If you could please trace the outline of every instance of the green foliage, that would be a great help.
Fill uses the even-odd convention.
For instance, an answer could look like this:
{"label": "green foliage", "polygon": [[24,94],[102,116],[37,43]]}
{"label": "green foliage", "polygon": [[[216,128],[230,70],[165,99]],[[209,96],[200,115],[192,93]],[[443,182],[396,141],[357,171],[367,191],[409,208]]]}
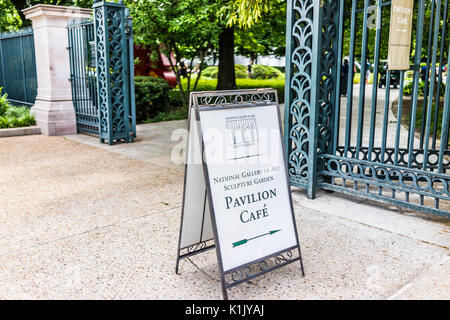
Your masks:
{"label": "green foliage", "polygon": [[0,0],[0,32],[9,32],[18,30],[21,27],[22,23],[21,19],[16,9],[12,3],[8,0]]}
{"label": "green foliage", "polygon": [[277,69],[273,67],[261,65],[253,65],[252,68],[252,74],[251,78],[254,79],[269,79],[282,78],[285,76],[282,72]]}
{"label": "green foliage", "polygon": [[[415,125],[415,130],[417,133],[421,132],[423,126],[426,125],[427,115],[425,111],[425,123],[422,123],[423,111],[423,103],[418,103],[417,107]],[[438,115],[436,133],[436,137],[440,140],[442,132],[442,127],[443,113],[444,109],[441,101],[440,107],[438,111]],[[433,101],[432,106],[430,121],[430,137],[434,136],[433,135],[436,124],[435,121],[436,103]],[[402,117],[402,124],[407,128],[409,127],[411,115],[408,113]],[[450,141],[450,136],[449,139]]]}
{"label": "green foliage", "polygon": [[146,121],[146,120],[155,116],[160,112],[164,111],[168,108],[169,100],[169,92],[170,88],[167,82],[161,78],[138,76],[135,79],[135,90],[136,112],[136,121],[139,123]]}
{"label": "green foliage", "polygon": [[[2,2],[7,4],[9,8],[13,8],[13,15],[15,20],[18,20],[19,24],[23,26],[31,26],[31,20],[26,20],[22,12],[23,9],[39,4],[45,4],[67,6],[74,6],[86,8],[92,8],[94,0],[43,0],[45,1],[39,0],[0,0],[0,9],[2,8],[1,4]],[[0,10],[1,14],[4,10]],[[0,22],[2,17],[0,16]]]}
{"label": "green foliage", "polygon": [[1,95],[1,91],[2,89],[0,86],[0,116],[2,116],[6,113],[7,109],[9,106],[9,104],[7,100],[7,94]]}
{"label": "green foliage", "polygon": [[[131,1],[125,1],[133,18],[134,34],[134,38],[137,43],[145,45],[152,50],[152,60],[157,61],[156,56],[161,50],[168,58],[172,52],[177,60],[171,66],[176,75],[183,103],[187,104],[189,93],[184,87],[180,86],[179,69],[179,63],[185,60],[189,70],[193,69],[192,63],[194,59],[198,59],[202,61],[217,40],[217,36],[220,31],[220,22],[217,15],[220,5],[217,1],[203,0],[178,0],[175,5],[172,0],[147,0]],[[188,79],[192,75],[189,72]]]}
{"label": "green foliage", "polygon": [[285,78],[277,78],[275,79],[256,80],[252,79],[238,79],[237,81],[237,85],[238,89],[247,89],[268,88],[272,88],[277,90],[279,102],[282,103],[284,102]]}
{"label": "green foliage", "polygon": [[[274,67],[267,66],[261,65],[252,65],[252,74],[251,78],[261,80],[267,79],[271,79],[284,78],[284,74],[278,69]],[[205,69],[201,74],[206,78],[217,79],[218,75],[218,66],[212,66]],[[237,79],[244,79],[248,78],[247,67],[242,65],[235,65],[235,73]]]}
{"label": "green foliage", "polygon": [[202,73],[202,75],[203,77],[217,79],[218,75],[218,67],[216,66],[211,66],[206,68],[205,68]]}
{"label": "green foliage", "polygon": [[7,111],[4,116],[3,116],[0,124],[0,128],[12,128],[32,126],[35,125],[35,120],[33,116],[29,112],[29,108],[25,107],[9,107]]}
{"label": "green foliage", "polygon": [[[8,95],[4,94],[0,96],[0,129],[6,128],[10,128],[23,127],[35,125],[34,117],[30,113],[29,108],[25,107],[18,107],[12,106],[6,99]],[[0,95],[1,93],[1,87],[0,89]]]}
{"label": "green foliage", "polygon": [[232,12],[229,17],[228,24],[231,25],[238,24],[242,28],[250,27],[252,26],[261,19],[262,14],[268,12],[274,4],[274,3],[278,4],[279,1],[271,0],[233,0],[229,5]]}
{"label": "green foliage", "polygon": [[271,0],[271,7],[269,11],[265,12],[261,19],[250,27],[245,28],[235,28],[235,40],[236,52],[237,54],[249,57],[256,62],[256,57],[263,55],[269,55],[284,56],[285,52],[286,38],[285,39],[286,29],[286,0]]}
{"label": "green foliage", "polygon": [[147,119],[144,123],[149,123],[167,121],[172,121],[176,120],[187,119],[188,117],[188,109],[184,107],[181,106],[174,110],[162,112],[160,112],[153,117]]}
{"label": "green foliage", "polygon": [[[403,92],[405,96],[410,96],[412,95],[413,87],[413,81],[410,81],[406,83],[403,88],[404,90],[404,92]],[[419,96],[423,96],[425,84],[423,81],[419,81]]]}
{"label": "green foliage", "polygon": [[[170,91],[169,95],[170,99],[169,106],[170,110],[162,111],[144,121],[146,123],[177,120],[188,118],[188,109],[181,105],[180,92],[175,89]],[[238,89],[272,88],[277,90],[280,103],[283,103],[284,99],[284,87],[285,83],[284,78],[261,80],[250,79],[237,79],[237,83]],[[198,91],[215,91],[217,84],[217,79],[207,79],[203,78],[199,80],[197,88]],[[183,84],[187,85],[187,80],[182,80]]]}
{"label": "green foliage", "polygon": [[[285,81],[284,78],[269,79],[259,80],[255,79],[251,79],[245,78],[247,79],[236,79],[237,89],[245,89],[268,88],[272,88],[277,90],[279,102],[283,104],[284,98]],[[204,79],[200,79],[197,87],[197,91],[215,91],[217,83],[217,79]],[[184,81],[185,85],[187,83]]]}
{"label": "green foliage", "polygon": [[247,75],[247,70],[246,66],[240,65],[235,65],[235,75],[237,79],[240,79],[247,78],[248,74]]}
{"label": "green foliage", "polygon": [[[203,77],[208,78],[217,79],[218,77],[218,72],[219,70],[217,66],[206,67],[202,74]],[[241,65],[235,65],[235,72],[236,78],[246,78],[247,76],[246,67]]]}
{"label": "green foliage", "polygon": [[[413,91],[413,81],[410,81],[404,85],[404,95],[409,96],[411,96]],[[421,80],[419,81],[418,92],[419,96],[424,96],[425,88],[425,82]],[[446,83],[442,83],[440,87],[440,96],[444,96],[445,94]],[[437,85],[435,82],[435,90],[437,90]]]}

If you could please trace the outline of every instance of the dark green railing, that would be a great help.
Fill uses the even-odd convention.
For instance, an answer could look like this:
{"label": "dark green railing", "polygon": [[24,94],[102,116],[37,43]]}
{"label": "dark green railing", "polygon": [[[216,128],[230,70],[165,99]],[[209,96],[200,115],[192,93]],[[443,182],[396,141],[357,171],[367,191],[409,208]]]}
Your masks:
{"label": "dark green railing", "polygon": [[2,93],[7,93],[8,100],[16,104],[32,106],[34,104],[37,92],[36,62],[35,57],[34,38],[33,31],[31,28],[22,30],[18,32],[6,33],[0,34],[0,87],[2,87]]}

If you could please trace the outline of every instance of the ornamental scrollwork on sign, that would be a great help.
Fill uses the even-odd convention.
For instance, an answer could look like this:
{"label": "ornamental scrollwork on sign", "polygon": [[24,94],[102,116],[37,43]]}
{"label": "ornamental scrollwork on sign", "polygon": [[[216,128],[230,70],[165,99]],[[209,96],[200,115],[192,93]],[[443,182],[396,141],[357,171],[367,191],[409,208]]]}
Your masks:
{"label": "ornamental scrollwork on sign", "polygon": [[204,249],[206,246],[206,242],[200,242],[200,243],[190,246],[187,248],[187,251],[190,253],[200,250]]}
{"label": "ornamental scrollwork on sign", "polygon": [[231,279],[235,282],[239,282],[246,279],[247,278],[251,275],[251,268],[249,267],[244,267],[231,273]]}
{"label": "ornamental scrollwork on sign", "polygon": [[285,262],[292,260],[293,256],[292,252],[290,251],[288,251],[275,257],[275,262],[278,266],[279,265]]}
{"label": "ornamental scrollwork on sign", "polygon": [[214,240],[212,239],[208,240],[202,241],[201,242],[191,245],[187,247],[183,248],[180,249],[180,255],[189,255],[193,253],[214,247]]}
{"label": "ornamental scrollwork on sign", "polygon": [[227,283],[230,287],[239,283],[241,283],[254,278],[258,276],[271,271],[281,266],[295,261],[300,259],[300,254],[295,254],[290,250],[284,252],[274,255],[265,259],[242,267],[227,274]]}
{"label": "ornamental scrollwork on sign", "polygon": [[249,93],[248,91],[245,90],[241,91],[232,91],[221,95],[217,95],[217,93],[211,94],[206,93],[204,94],[199,94],[194,96],[196,100],[195,103],[197,107],[208,107],[223,106],[241,104],[273,103],[277,102],[276,101],[275,92],[264,92],[260,93],[256,92],[258,90],[249,90],[254,92]]}

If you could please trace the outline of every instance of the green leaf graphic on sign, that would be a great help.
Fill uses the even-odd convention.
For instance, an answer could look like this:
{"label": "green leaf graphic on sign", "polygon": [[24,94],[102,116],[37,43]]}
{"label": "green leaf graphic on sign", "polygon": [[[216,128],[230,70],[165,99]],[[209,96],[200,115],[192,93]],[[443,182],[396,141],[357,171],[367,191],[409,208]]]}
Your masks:
{"label": "green leaf graphic on sign", "polygon": [[233,247],[233,248],[237,247],[241,245],[243,245],[252,240],[265,236],[274,234],[282,230],[280,229],[276,230],[273,230],[268,232],[251,238],[239,240],[239,241],[232,243]]}

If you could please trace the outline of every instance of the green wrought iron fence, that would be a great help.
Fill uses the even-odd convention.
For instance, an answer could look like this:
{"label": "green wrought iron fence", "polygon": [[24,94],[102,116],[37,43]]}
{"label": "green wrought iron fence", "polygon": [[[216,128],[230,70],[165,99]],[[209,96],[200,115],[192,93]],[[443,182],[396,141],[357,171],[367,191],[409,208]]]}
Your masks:
{"label": "green wrought iron fence", "polygon": [[134,87],[134,74],[132,22],[127,10],[123,3],[96,2],[94,6],[94,18],[72,21],[68,25],[69,51],[71,70],[72,98],[76,115],[78,132],[85,132],[98,134],[102,143],[107,142],[111,145],[116,141],[132,142],[136,135],[136,121]]}
{"label": "green wrought iron fence", "polygon": [[[397,71],[386,70],[384,62],[387,58],[387,49],[391,1],[350,0],[288,0],[285,111],[285,141],[289,174],[293,185],[306,189],[309,198],[314,198],[318,189],[325,189],[354,195],[450,218],[450,153],[449,149],[450,91],[444,68],[448,61],[450,48],[448,32],[449,20],[449,0],[414,1],[414,15],[410,71]],[[344,59],[348,59],[348,66],[343,65]],[[344,68],[349,70],[346,77],[343,72]],[[355,80],[358,73],[360,80]]]}
{"label": "green wrought iron fence", "polygon": [[17,32],[5,33],[0,34],[0,87],[2,87],[2,93],[8,93],[8,100],[16,104],[32,106],[34,104],[37,93],[37,87],[36,66],[33,29],[29,28]]}

